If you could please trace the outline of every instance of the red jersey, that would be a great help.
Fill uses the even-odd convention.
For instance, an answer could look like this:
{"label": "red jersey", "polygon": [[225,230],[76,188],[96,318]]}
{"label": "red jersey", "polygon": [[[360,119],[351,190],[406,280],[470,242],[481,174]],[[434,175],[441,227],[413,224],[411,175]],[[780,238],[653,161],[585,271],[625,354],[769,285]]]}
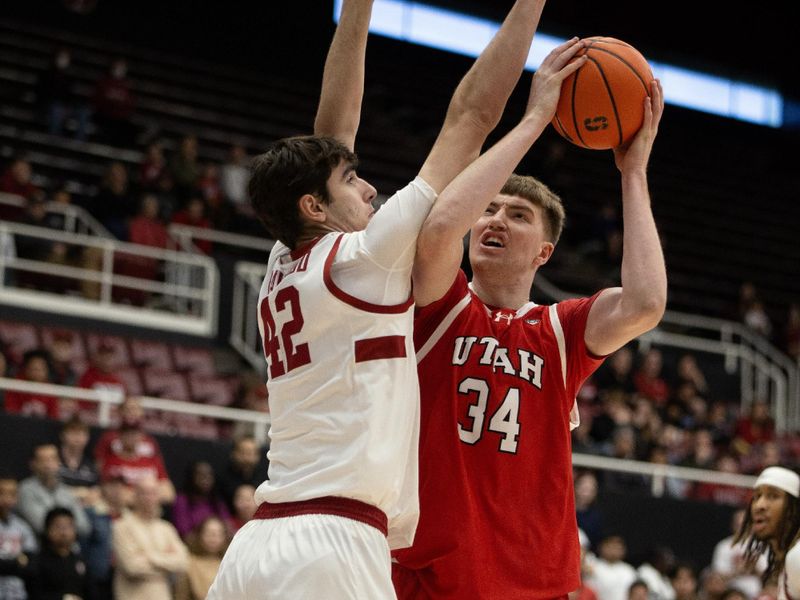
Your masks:
{"label": "red jersey", "polygon": [[444,298],[416,312],[415,337],[421,391],[420,486],[421,516],[413,546],[396,552],[395,584],[400,600],[429,598],[446,599],[484,598],[523,599],[561,596],[580,587],[580,552],[573,492],[570,431],[571,419],[577,424],[576,395],[581,384],[603,361],[587,352],[584,340],[585,322],[595,297],[564,301],[551,307],[529,303],[518,310],[488,308],[469,290],[465,274],[461,272]]}
{"label": "red jersey", "polygon": [[[94,450],[94,458],[99,465],[103,465],[111,456],[120,456],[122,453],[122,442],[119,437],[119,431],[115,430],[108,430],[103,433],[96,443]],[[163,459],[157,441],[150,435],[143,432],[136,447],[136,454],[141,457],[146,458],[156,458],[163,463]]]}
{"label": "red jersey", "polygon": [[134,486],[140,481],[146,478],[151,477],[161,480],[168,479],[168,475],[160,455],[146,457],[144,456],[138,456],[132,459],[124,458],[115,454],[113,454],[108,457],[101,470],[101,478],[103,481],[115,478],[121,478],[127,485]]}

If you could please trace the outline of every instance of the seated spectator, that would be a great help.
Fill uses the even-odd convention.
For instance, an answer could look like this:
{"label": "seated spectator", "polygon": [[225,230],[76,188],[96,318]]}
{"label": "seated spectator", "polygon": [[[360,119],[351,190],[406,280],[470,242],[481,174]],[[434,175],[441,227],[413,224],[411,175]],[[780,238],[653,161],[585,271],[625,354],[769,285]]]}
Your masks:
{"label": "seated spectator", "polygon": [[206,212],[212,224],[212,228],[227,230],[231,229],[234,217],[234,210],[230,202],[225,198],[219,183],[219,170],[216,164],[210,162],[203,165],[200,178],[198,180],[197,187],[206,204]]}
{"label": "seated spectator", "polygon": [[29,556],[37,552],[37,543],[35,535],[28,524],[13,512],[17,505],[18,495],[18,487],[15,479],[4,475],[0,477],[0,574],[0,597],[6,600],[25,600],[27,596],[23,579],[10,573],[21,573],[23,568],[27,566]]}
{"label": "seated spectator", "polygon": [[133,510],[114,522],[112,530],[112,540],[116,566],[114,577],[114,597],[118,600],[169,600],[172,596],[170,577],[185,572],[188,566],[188,552],[173,525],[159,517],[161,511],[159,485],[155,478],[145,477],[136,483]]}
{"label": "seated spectator", "polygon": [[65,122],[68,117],[74,117],[76,124],[75,137],[79,140],[86,140],[90,111],[89,106],[75,92],[76,80],[71,71],[71,54],[68,49],[60,48],[54,56],[49,70],[40,77],[37,89],[37,100],[47,117],[49,134],[62,136]]}
{"label": "seated spectator", "polygon": [[[122,444],[120,432],[122,426],[126,425],[130,427],[141,427],[144,419],[144,411],[138,398],[128,396],[119,407],[120,428],[107,430],[100,437],[94,447],[94,455],[97,466],[101,471],[103,466],[112,456],[119,455],[122,451]],[[154,438],[145,432],[141,431],[135,449],[137,456],[163,461],[158,443]]]}
{"label": "seated spectator", "polygon": [[89,584],[86,565],[83,559],[75,550],[77,538],[75,517],[69,509],[58,506],[48,511],[44,521],[44,531],[40,553],[31,557],[27,572],[27,585],[31,599],[68,598],[88,598]]}
{"label": "seated spectator", "polygon": [[189,554],[189,560],[186,572],[178,576],[175,593],[175,600],[205,600],[209,590],[219,569],[224,554],[230,541],[230,537],[224,522],[217,517],[207,517],[195,527],[189,536],[188,544]]}
{"label": "seated spectator", "polygon": [[228,504],[229,510],[233,511],[233,497],[236,490],[243,484],[247,484],[256,488],[267,479],[267,468],[258,444],[253,436],[242,436],[235,439],[229,461],[219,479],[219,488],[225,500]]}
{"label": "seated spectator", "polygon": [[628,600],[648,600],[650,597],[649,585],[644,581],[640,579],[636,579],[629,587],[627,597]]}
{"label": "seated spectator", "polygon": [[[166,248],[168,235],[165,227],[159,216],[159,204],[156,196],[149,194],[145,194],[142,198],[140,204],[140,210],[138,216],[131,220],[129,227],[129,242],[159,248]],[[156,259],[147,259],[153,261]]]}
{"label": "seated spectator", "polygon": [[769,339],[772,332],[772,323],[765,309],[763,302],[759,299],[755,299],[744,315],[743,321],[746,326],[755,332]]}
{"label": "seated spectator", "polygon": [[713,469],[714,463],[716,459],[716,450],[713,444],[713,439],[709,430],[705,429],[699,429],[692,433],[692,451],[690,455],[681,462],[681,466],[703,469]]}
{"label": "seated spectator", "polygon": [[[724,484],[718,484],[703,482],[695,485],[692,497],[698,500],[711,502],[718,505],[741,506],[746,505],[749,499],[751,491],[746,488]],[[741,472],[737,460],[729,454],[722,454],[716,461],[713,467],[717,472],[736,474]]]}
{"label": "seated spectator", "polygon": [[624,560],[626,556],[627,549],[624,541],[619,535],[611,535],[602,540],[599,547],[599,555],[592,565],[592,574],[588,582],[597,593],[598,600],[627,600],[629,587],[637,578],[636,570]]}
{"label": "seated spectator", "polygon": [[69,330],[57,330],[54,334],[50,343],[47,347],[50,359],[51,375],[51,381],[60,385],[72,386],[77,383],[78,377],[72,365],[73,361],[73,343],[74,333]]}
{"label": "seated spectator", "polygon": [[675,594],[675,600],[698,600],[697,590],[698,584],[697,577],[694,568],[688,564],[685,563],[677,565],[671,575],[671,581]]}
{"label": "seated spectator", "polygon": [[755,598],[761,590],[761,575],[767,567],[768,562],[766,554],[762,554],[758,559],[755,565],[749,565],[745,559],[745,542],[734,543],[736,536],[741,528],[746,512],[746,508],[740,508],[734,511],[731,520],[731,535],[719,541],[714,548],[710,568],[724,577],[728,586],[744,591],[748,598]]}
{"label": "seated spectator", "polygon": [[112,523],[120,518],[132,503],[134,497],[121,478],[112,478],[102,482],[100,487],[101,493],[100,500],[95,505],[88,507],[86,511],[92,526],[92,532],[90,536],[82,541],[82,549],[86,559],[92,599],[113,598],[112,588],[113,566],[112,543]]}
{"label": "seated spectator", "polygon": [[84,207],[118,239],[123,240],[128,239],[128,222],[137,213],[137,203],[130,188],[128,172],[125,166],[119,162],[112,162],[108,167],[96,195],[85,202]]}
{"label": "seated spectator", "polygon": [[[201,199],[197,197],[192,197],[188,201],[183,209],[175,213],[172,217],[172,223],[205,229],[211,229],[211,222],[205,215],[205,205]],[[212,242],[208,240],[198,239],[194,239],[193,242],[196,247],[205,254],[211,254]]]}
{"label": "seated spectator", "polygon": [[603,519],[602,512],[597,503],[598,483],[596,475],[591,471],[584,471],[576,476],[574,481],[576,514],[578,526],[585,534],[593,546],[599,544],[603,531]]}
{"label": "seated spectator", "polygon": [[32,183],[33,172],[30,162],[24,158],[19,157],[13,160],[11,164],[0,179],[0,192],[18,195],[28,199],[40,192],[39,188]]}
{"label": "seated spectator", "polygon": [[201,174],[201,169],[198,160],[198,142],[196,137],[190,135],[182,139],[177,153],[173,157],[169,165],[169,170],[173,180],[177,196],[181,200],[187,199],[197,191],[197,184]]}
{"label": "seated spectator", "polygon": [[254,214],[249,201],[248,187],[250,176],[250,171],[245,148],[241,145],[235,144],[230,148],[227,162],[222,166],[220,181],[224,196],[234,207],[239,214],[250,217]]}
{"label": "seated spectator", "polygon": [[641,367],[634,375],[634,383],[638,394],[655,402],[658,407],[664,406],[669,397],[670,391],[668,386],[662,375],[662,353],[657,349],[651,348],[644,357]]}
{"label": "seated spectator", "polygon": [[213,467],[206,461],[195,461],[189,467],[184,488],[176,497],[172,513],[172,519],[178,533],[184,538],[198,525],[207,518],[214,516],[228,523],[230,519],[230,514],[222,498],[217,491]]}
{"label": "seated spectator", "polygon": [[[5,411],[10,414],[18,414],[45,418],[58,419],[60,415],[59,399],[54,396],[37,392],[25,392],[10,390],[5,393]],[[50,383],[50,372],[47,353],[40,350],[30,350],[24,356],[16,379],[37,383]]]}
{"label": "seated spectator", "polygon": [[638,579],[645,583],[649,593],[650,600],[674,600],[675,593],[670,582],[669,575],[675,565],[675,556],[671,549],[663,546],[652,549],[647,560],[638,567],[637,572]]}
{"label": "seated spectator", "polygon": [[20,483],[18,512],[31,526],[36,533],[40,535],[44,533],[45,517],[52,508],[59,506],[70,510],[74,517],[78,535],[83,538],[91,533],[90,524],[84,510],[70,489],[60,481],[59,474],[60,462],[56,446],[52,444],[40,444],[34,447],[30,465],[33,475]]}
{"label": "seated spectator", "polygon": [[633,352],[630,347],[626,346],[621,348],[611,355],[608,360],[603,363],[596,373],[596,379],[598,387],[602,390],[608,392],[614,390],[618,390],[627,394],[632,394],[636,389],[633,380]]}
{"label": "seated spectator", "polygon": [[763,400],[757,400],[752,403],[749,414],[740,418],[736,424],[733,445],[735,449],[743,455],[749,453],[751,445],[764,443],[775,439],[775,425],[769,411],[769,406],[767,402]]}
{"label": "seated spectator", "polygon": [[[631,493],[648,492],[647,481],[643,475],[613,471],[606,471],[603,482],[604,489],[610,491]],[[636,449],[636,432],[631,426],[620,426],[615,429],[612,439],[612,446],[607,454],[613,458],[629,460],[637,460]],[[600,600],[603,600],[602,594]]]}
{"label": "seated spectator", "polygon": [[121,477],[129,487],[134,487],[140,481],[144,479],[154,479],[157,483],[159,498],[162,504],[171,504],[175,499],[175,490],[169,478],[160,454],[142,456],[138,451],[141,445],[143,433],[141,429],[141,423],[127,422],[123,421],[119,430],[119,446],[117,451],[107,456],[101,468],[101,479],[107,479]]}
{"label": "seated spectator", "polygon": [[691,383],[698,394],[703,395],[708,394],[708,386],[706,378],[699,366],[694,355],[690,354],[684,354],[679,360],[677,364],[677,372],[676,385],[686,382]]}
{"label": "seated spectator", "polygon": [[[160,219],[158,199],[155,195],[148,194],[142,197],[140,213],[129,224],[129,235],[128,240],[132,243],[163,249],[167,246],[168,234],[166,228]],[[161,261],[151,256],[133,253],[118,253],[115,262],[115,272],[121,275],[143,279],[156,280],[161,279]],[[114,286],[114,296],[117,301],[127,301],[135,305],[139,306],[145,303],[149,297],[148,293],[143,290],[121,286]]]}
{"label": "seated spectator", "polygon": [[167,169],[167,164],[163,152],[163,145],[159,142],[152,142],[147,147],[139,172],[139,182],[142,188],[148,191],[157,191],[159,181]]}
{"label": "seated spectator", "polygon": [[257,509],[254,496],[256,488],[249,484],[243,484],[236,488],[233,497],[233,510],[231,518],[232,532],[234,533],[239,530],[242,526],[253,518]]}
{"label": "seated spectator", "polygon": [[137,131],[132,119],[135,109],[135,101],[130,82],[127,76],[127,63],[123,58],[118,58],[111,64],[108,74],[97,82],[93,97],[94,117],[103,138],[110,143],[122,147],[130,147],[134,144]]}
{"label": "seated spectator", "polygon": [[61,464],[59,471],[59,477],[63,484],[70,488],[75,496],[80,500],[85,507],[96,504],[100,500],[99,480],[98,473],[93,460],[87,450],[90,434],[88,425],[78,418],[72,418],[62,426],[60,434],[59,456]]}
{"label": "seated spectator", "polygon": [[590,551],[590,543],[588,537],[580,528],[578,531],[580,547],[580,587],[567,595],[568,600],[598,600],[596,592],[587,582],[591,578],[592,570],[592,565],[595,559],[594,555]]}
{"label": "seated spectator", "polygon": [[[114,347],[106,341],[101,341],[95,351],[90,364],[81,376],[77,384],[81,388],[107,392],[123,396],[127,393],[125,386],[121,379],[115,374],[116,367],[114,355]],[[88,418],[93,418],[99,412],[96,403],[85,401],[79,403],[81,412]]]}

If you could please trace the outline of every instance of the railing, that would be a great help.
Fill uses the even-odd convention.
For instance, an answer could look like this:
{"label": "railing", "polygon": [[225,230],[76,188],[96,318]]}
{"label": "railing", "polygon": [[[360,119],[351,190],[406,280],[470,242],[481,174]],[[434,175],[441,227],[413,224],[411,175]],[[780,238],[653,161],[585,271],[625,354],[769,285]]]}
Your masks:
{"label": "railing", "polygon": [[[89,318],[99,318],[141,326],[210,337],[216,333],[217,321],[218,270],[213,260],[202,255],[160,249],[113,240],[0,221],[0,304],[29,308]],[[16,246],[32,240],[42,245],[58,242],[83,250],[84,266],[71,266],[17,256]],[[70,282],[71,287],[84,287],[83,296],[26,289],[15,284],[15,280],[35,278]],[[157,280],[163,270],[164,281]],[[143,306],[130,306],[136,302]]]}
{"label": "railing", "polygon": [[[259,444],[265,444],[268,438],[267,434],[270,418],[268,414],[249,410],[200,404],[145,396],[139,397],[142,407],[146,410],[158,410],[166,413],[187,414],[215,419],[237,422],[252,423],[254,427],[254,436]],[[111,408],[124,400],[122,392],[111,390],[95,390],[50,384],[36,383],[20,380],[0,377],[0,390],[11,390],[26,393],[44,394],[54,397],[90,401],[98,404],[98,426],[107,427],[111,424]]]}
{"label": "railing", "polygon": [[257,323],[258,298],[263,280],[266,274],[266,265],[262,264],[246,262],[238,262],[235,267],[233,287],[232,316],[230,343],[253,367],[265,375],[266,364],[261,348],[260,334]]}
{"label": "railing", "polygon": [[[741,407],[746,410],[756,398],[769,401],[776,428],[780,432],[800,430],[800,367],[763,337],[740,323],[667,310],[659,327],[639,337],[640,350],[644,351],[653,344],[722,355],[728,373],[740,372]],[[536,281],[536,288],[552,299],[557,301],[576,296],[560,289],[539,275]]]}
{"label": "railing", "polygon": [[[63,232],[92,235],[104,238],[113,239],[113,235],[89,213],[81,207],[72,205],[66,205],[50,201],[45,203],[45,210],[49,213],[63,215]],[[0,192],[0,204],[24,208],[28,202],[23,197]]]}
{"label": "railing", "polygon": [[186,225],[172,224],[167,228],[170,236],[178,249],[191,252],[198,252],[195,240],[209,241],[217,244],[252,250],[262,251],[267,255],[274,244],[273,240],[246,235],[205,228],[200,228]]}

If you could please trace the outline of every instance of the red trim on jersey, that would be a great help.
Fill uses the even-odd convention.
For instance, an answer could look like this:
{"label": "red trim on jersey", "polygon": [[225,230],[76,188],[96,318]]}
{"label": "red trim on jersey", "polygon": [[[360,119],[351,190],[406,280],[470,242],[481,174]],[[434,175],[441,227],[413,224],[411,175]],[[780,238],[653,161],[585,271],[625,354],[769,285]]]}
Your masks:
{"label": "red trim on jersey", "polygon": [[270,519],[315,514],[340,516],[364,523],[377,529],[386,537],[388,530],[388,519],[384,512],[372,505],[354,499],[342,497],[327,496],[303,501],[276,503],[263,502],[258,508],[253,519]]}
{"label": "red trim on jersey", "polygon": [[310,241],[295,249],[290,251],[290,257],[292,261],[296,260],[302,256],[309,254],[311,250],[322,238],[318,237]]}
{"label": "red trim on jersey", "polygon": [[355,341],[355,362],[364,362],[377,359],[406,358],[405,336],[395,335],[393,336],[384,336],[373,338],[363,339]]}
{"label": "red trim on jersey", "polygon": [[331,268],[333,261],[342,239],[343,234],[339,234],[325,262],[324,269],[324,281],[326,286],[331,293],[340,300],[356,308],[369,312],[384,314],[399,314],[407,311],[413,304],[413,296],[410,295],[408,300],[402,304],[394,305],[379,305],[370,303],[355,297],[338,288],[331,277]]}

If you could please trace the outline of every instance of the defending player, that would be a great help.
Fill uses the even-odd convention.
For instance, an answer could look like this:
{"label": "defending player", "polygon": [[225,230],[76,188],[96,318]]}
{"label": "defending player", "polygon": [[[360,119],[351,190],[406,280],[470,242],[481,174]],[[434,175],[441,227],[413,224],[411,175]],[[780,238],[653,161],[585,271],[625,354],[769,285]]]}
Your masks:
{"label": "defending player", "polygon": [[[570,428],[579,422],[574,398],[581,384],[605,356],[656,325],[664,312],[666,293],[665,265],[650,206],[646,168],[664,105],[660,85],[653,81],[642,128],[630,145],[613,151],[621,174],[624,228],[622,287],[602,290],[593,296],[540,307],[528,301],[536,270],[548,261],[561,232],[564,214],[560,201],[545,185],[530,177],[508,176],[553,117],[563,78],[571,71],[567,63],[579,42],[571,40],[549,55],[534,77],[528,108],[521,123],[452,182],[439,198],[421,230],[413,279],[416,303],[415,336],[421,391],[420,469],[421,517],[413,547],[395,553],[394,577],[399,599],[517,599],[564,597],[579,586],[579,550],[572,484]],[[471,227],[469,254],[474,276],[470,284],[461,270],[462,237]]]}
{"label": "defending player", "polygon": [[791,600],[800,598],[800,546],[797,542],[800,531],[800,476],[788,469],[781,467],[768,467],[759,475],[754,486],[754,491],[744,520],[734,543],[742,541],[745,545],[745,559],[752,565],[766,552],[768,563],[761,580],[768,589],[777,586],[777,600]]}
{"label": "defending player", "polygon": [[391,582],[389,548],[410,545],[417,521],[418,388],[412,336],[411,272],[418,232],[436,196],[478,154],[483,141],[497,122],[523,67],[544,0],[518,0],[500,31],[458,86],[440,134],[417,179],[393,196],[373,217],[374,188],[357,175],[353,148],[363,89],[364,55],[372,1],[345,0],[342,16],[327,59],[315,135],[281,140],[255,161],[250,190],[256,212],[278,240],[271,254],[259,301],[259,323],[267,358],[271,416],[270,479],[257,489],[257,517],[241,529],[228,550],[208,598],[217,599],[271,598],[380,599],[395,597]]}

